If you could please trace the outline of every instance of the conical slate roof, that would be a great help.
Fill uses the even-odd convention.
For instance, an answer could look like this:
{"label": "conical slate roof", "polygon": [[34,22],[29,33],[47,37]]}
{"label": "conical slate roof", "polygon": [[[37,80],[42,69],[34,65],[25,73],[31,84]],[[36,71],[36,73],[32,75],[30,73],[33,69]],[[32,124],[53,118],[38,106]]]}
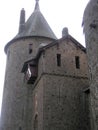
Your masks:
{"label": "conical slate roof", "polygon": [[19,31],[19,32],[5,47],[5,52],[6,52],[9,45],[12,44],[12,41],[15,40],[22,38],[27,37],[37,36],[50,38],[55,40],[56,39],[57,39],[55,35],[49,25],[40,11],[39,6],[38,0],[36,0],[36,3],[34,11],[29,18],[26,23],[24,23],[22,31]]}
{"label": "conical slate roof", "polygon": [[40,11],[39,6],[37,1],[36,3],[35,10],[34,11],[25,24],[25,28],[23,32],[18,34],[16,37],[16,38],[20,37],[31,36],[41,36],[50,38],[55,39],[57,39],[55,35],[51,29],[49,25]]}

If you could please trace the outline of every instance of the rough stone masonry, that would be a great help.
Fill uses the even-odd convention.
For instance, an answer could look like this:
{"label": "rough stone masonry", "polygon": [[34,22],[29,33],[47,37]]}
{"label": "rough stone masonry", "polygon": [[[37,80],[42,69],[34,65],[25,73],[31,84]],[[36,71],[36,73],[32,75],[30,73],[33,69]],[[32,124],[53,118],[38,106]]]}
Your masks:
{"label": "rough stone masonry", "polygon": [[91,117],[92,130],[98,130],[98,0],[90,0],[84,12],[83,22],[85,37],[86,45],[87,49],[88,61],[89,70],[90,82],[90,88],[91,94],[90,98],[91,111],[92,119]]}

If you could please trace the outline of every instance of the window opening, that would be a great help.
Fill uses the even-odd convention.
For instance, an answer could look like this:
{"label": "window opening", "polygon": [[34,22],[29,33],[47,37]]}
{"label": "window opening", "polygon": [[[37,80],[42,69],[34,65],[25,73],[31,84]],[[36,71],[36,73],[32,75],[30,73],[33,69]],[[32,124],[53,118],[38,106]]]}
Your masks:
{"label": "window opening", "polygon": [[[86,115],[85,117],[86,117],[87,124],[90,124],[90,119],[91,119],[90,116],[90,89],[88,87],[87,91],[86,89],[83,96],[84,98],[84,106],[83,104],[84,108],[84,111]],[[87,127],[90,129],[90,126]],[[92,121],[93,120],[91,120],[91,121]]]}
{"label": "window opening", "polygon": [[33,50],[32,48],[32,44],[29,44],[29,54],[31,54]]}
{"label": "window opening", "polygon": [[79,69],[80,69],[80,57],[78,56],[76,56],[75,59],[76,68]]}
{"label": "window opening", "polygon": [[57,54],[57,66],[61,66],[61,54]]}

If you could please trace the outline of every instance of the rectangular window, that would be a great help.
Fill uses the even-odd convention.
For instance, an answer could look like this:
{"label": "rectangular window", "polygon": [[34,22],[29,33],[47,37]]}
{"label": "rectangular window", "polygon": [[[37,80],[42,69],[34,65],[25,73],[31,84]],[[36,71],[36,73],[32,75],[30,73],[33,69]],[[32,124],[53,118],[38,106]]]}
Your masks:
{"label": "rectangular window", "polygon": [[61,54],[57,54],[57,66],[61,66]]}
{"label": "rectangular window", "polygon": [[79,69],[80,69],[80,57],[79,56],[75,56],[75,60],[76,68]]}
{"label": "rectangular window", "polygon": [[29,54],[31,54],[33,50],[32,49],[32,44],[29,44]]}

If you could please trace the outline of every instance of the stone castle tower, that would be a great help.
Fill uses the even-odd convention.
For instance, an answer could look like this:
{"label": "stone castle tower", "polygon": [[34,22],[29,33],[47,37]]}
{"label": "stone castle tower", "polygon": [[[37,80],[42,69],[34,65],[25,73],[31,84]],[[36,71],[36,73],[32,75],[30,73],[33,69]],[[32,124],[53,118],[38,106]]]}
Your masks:
{"label": "stone castle tower", "polygon": [[90,116],[89,101],[89,95],[88,70],[86,50],[83,46],[70,35],[68,33],[68,29],[64,28],[62,32],[62,39],[57,39],[55,35],[49,26],[42,14],[39,7],[39,2],[40,1],[36,0],[36,3],[34,11],[25,23],[25,13],[24,9],[21,10],[19,31],[17,35],[5,46],[5,51],[7,55],[7,60],[4,90],[2,108],[1,117],[1,121],[0,130],[61,130],[90,130],[90,125],[91,119],[90,121],[91,114]]}
{"label": "stone castle tower", "polygon": [[83,24],[84,28],[85,38],[87,49],[88,60],[89,70],[90,86],[90,92],[91,90],[90,98],[90,102],[91,112],[92,120],[91,122],[92,130],[98,130],[98,0],[90,0],[84,12]]}

